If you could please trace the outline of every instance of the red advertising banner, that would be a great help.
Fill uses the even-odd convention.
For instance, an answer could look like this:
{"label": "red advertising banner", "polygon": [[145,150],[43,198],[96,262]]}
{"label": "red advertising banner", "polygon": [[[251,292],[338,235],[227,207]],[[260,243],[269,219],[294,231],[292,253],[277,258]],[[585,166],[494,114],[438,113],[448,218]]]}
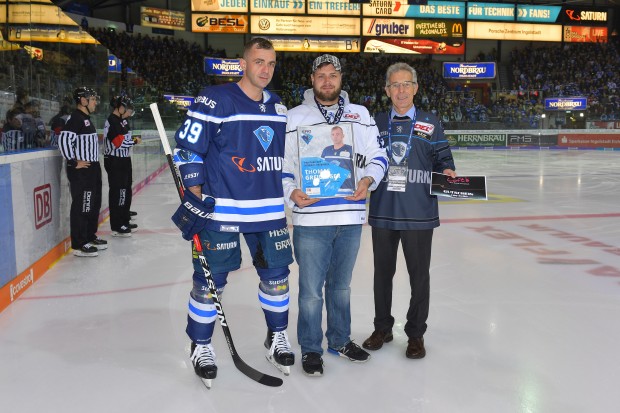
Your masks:
{"label": "red advertising banner", "polygon": [[574,26],[564,26],[564,32],[563,37],[565,42],[596,42],[607,43],[608,39],[608,31],[607,27]]}
{"label": "red advertising banner", "polygon": [[588,129],[620,129],[620,121],[591,121],[593,122],[588,122]]}
{"label": "red advertising banner", "polygon": [[558,133],[558,146],[563,147],[595,148],[620,148],[620,134],[578,134]]}
{"label": "red advertising banner", "polygon": [[414,54],[458,55],[465,54],[465,44],[463,41],[451,39],[445,39],[445,41],[439,41],[428,39],[394,38],[375,38],[366,40],[363,49],[365,53],[391,53]]}

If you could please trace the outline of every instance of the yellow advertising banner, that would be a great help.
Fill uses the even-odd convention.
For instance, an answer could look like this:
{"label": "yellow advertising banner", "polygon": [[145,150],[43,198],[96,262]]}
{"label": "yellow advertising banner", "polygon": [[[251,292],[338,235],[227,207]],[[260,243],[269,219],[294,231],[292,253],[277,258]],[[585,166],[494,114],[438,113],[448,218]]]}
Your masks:
{"label": "yellow advertising banner", "polygon": [[214,14],[192,13],[192,32],[207,33],[248,33],[248,19],[247,15],[231,14]]}
{"label": "yellow advertising banner", "polygon": [[183,12],[169,10],[152,7],[143,7],[141,9],[141,24],[144,26],[168,29],[177,30],[185,30],[185,13]]}
{"label": "yellow advertising banner", "polygon": [[13,27],[9,28],[9,36],[8,40],[12,42],[29,42],[34,41],[49,42],[73,43],[78,44],[82,43],[87,44],[98,44],[97,40],[91,36],[87,32],[83,31],[79,27],[75,27],[75,30],[71,30],[62,28],[38,27],[33,27],[23,26],[21,27]]}
{"label": "yellow advertising banner", "polygon": [[264,36],[273,43],[275,51],[298,52],[336,53],[350,52],[355,54],[360,52],[360,38],[340,38],[318,37],[292,37]]}
{"label": "yellow advertising banner", "polygon": [[352,17],[328,17],[306,16],[288,16],[266,15],[251,15],[251,33],[254,34],[302,35],[326,35],[349,36],[358,36],[360,31],[360,19]]}
{"label": "yellow advertising banner", "polygon": [[467,22],[467,39],[474,39],[507,40],[533,41],[562,42],[562,25],[538,24],[515,23],[493,22]]}
{"label": "yellow advertising banner", "polygon": [[[8,23],[17,24],[38,24],[61,25],[76,25],[78,24],[69,17],[58,7],[52,4],[47,5],[41,4],[9,4],[8,9]],[[7,23],[7,6],[4,4],[0,6],[0,23]]]}
{"label": "yellow advertising banner", "polygon": [[248,4],[247,0],[191,0],[191,10],[194,12],[209,12],[232,13],[241,13],[248,12]]}

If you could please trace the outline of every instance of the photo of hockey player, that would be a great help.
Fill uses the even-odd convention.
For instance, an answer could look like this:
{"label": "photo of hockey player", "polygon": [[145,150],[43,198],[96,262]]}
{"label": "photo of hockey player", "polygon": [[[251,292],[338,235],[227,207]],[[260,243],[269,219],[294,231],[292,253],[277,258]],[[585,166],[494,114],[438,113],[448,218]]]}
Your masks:
{"label": "photo of hockey player", "polygon": [[347,170],[351,172],[350,176],[342,183],[339,191],[346,191],[351,194],[354,190],[353,163],[353,149],[352,145],[346,144],[344,142],[345,135],[342,127],[337,125],[332,127],[331,132],[331,137],[333,144],[325,147],[321,155],[322,158],[331,163]]}
{"label": "photo of hockey player", "polygon": [[351,124],[343,123],[339,125],[323,125],[303,126],[298,129],[300,160],[299,164],[302,190],[311,198],[347,197],[353,194],[355,190],[355,169],[353,165],[353,155],[354,151]]}

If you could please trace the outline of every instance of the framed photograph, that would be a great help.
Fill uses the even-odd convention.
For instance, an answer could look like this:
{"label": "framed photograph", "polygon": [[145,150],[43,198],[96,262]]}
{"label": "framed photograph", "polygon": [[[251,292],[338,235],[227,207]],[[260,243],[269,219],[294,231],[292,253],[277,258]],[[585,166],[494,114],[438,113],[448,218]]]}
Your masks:
{"label": "framed photograph", "polygon": [[345,123],[336,125],[328,125],[302,126],[298,127],[299,162],[300,170],[301,190],[312,198],[342,197],[352,195],[355,190],[356,179],[353,158],[354,153],[353,140],[353,134],[351,124]]}

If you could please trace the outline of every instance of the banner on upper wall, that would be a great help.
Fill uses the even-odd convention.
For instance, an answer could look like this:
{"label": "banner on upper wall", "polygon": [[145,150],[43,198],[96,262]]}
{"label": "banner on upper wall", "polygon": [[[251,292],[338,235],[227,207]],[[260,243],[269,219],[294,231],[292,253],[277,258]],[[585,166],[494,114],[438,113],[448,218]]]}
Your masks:
{"label": "banner on upper wall", "polygon": [[536,41],[558,42],[562,41],[562,25],[540,24],[512,23],[501,23],[471,22],[467,22],[467,39],[507,40]]}
{"label": "banner on upper wall", "polygon": [[607,27],[576,26],[564,26],[564,42],[583,42],[606,43],[608,40],[608,31]]}
{"label": "banner on upper wall", "polygon": [[575,110],[578,111],[587,109],[587,97],[574,97],[562,98],[556,97],[558,98],[547,98],[544,100],[545,110],[550,111]]}
{"label": "banner on upper wall", "polygon": [[248,11],[248,4],[247,0],[191,0],[191,10],[194,12],[198,11],[201,12],[209,12],[232,13],[243,13]]}
{"label": "banner on upper wall", "polygon": [[363,4],[362,12],[364,16],[370,16],[409,17],[439,19],[456,19],[463,20],[465,17],[465,1],[430,1],[425,5],[408,5],[406,1],[402,0],[372,0],[367,4]]}
{"label": "banner on upper wall", "polygon": [[278,35],[298,35],[302,36],[309,35],[355,36],[358,36],[360,32],[360,19],[352,17],[330,17],[308,16],[288,16],[266,15],[251,15],[251,33],[260,35],[264,34],[269,35],[273,34]]}
{"label": "banner on upper wall", "polygon": [[[253,13],[263,13],[286,14],[305,14],[305,0],[251,0],[250,5],[250,11]],[[330,2],[336,4],[336,0]]]}
{"label": "banner on upper wall", "polygon": [[240,60],[238,59],[209,58],[207,56],[204,60],[205,73],[216,76],[236,76],[240,77],[243,76],[243,70],[241,69]]}
{"label": "banner on upper wall", "polygon": [[444,40],[418,39],[398,38],[386,38],[376,39],[364,39],[363,51],[367,53],[425,54],[448,55],[462,55],[465,51],[465,44],[462,40],[452,39],[454,41]]}
{"label": "banner on upper wall", "polygon": [[384,37],[434,38],[463,38],[463,22],[459,21],[408,19],[393,19],[371,18],[364,18],[362,24],[362,32],[363,36]]}
{"label": "banner on upper wall", "polygon": [[308,0],[307,14],[311,15],[320,14],[335,14],[341,16],[359,16],[361,13],[361,4],[349,3],[349,0]]}
{"label": "banner on upper wall", "polygon": [[79,26],[25,26],[13,26],[9,28],[9,36],[8,40],[12,42],[48,42],[61,43],[84,44],[98,44],[97,40]]}
{"label": "banner on upper wall", "polygon": [[247,15],[235,14],[231,14],[227,15],[223,14],[214,14],[192,13],[192,32],[205,33],[248,33],[248,19]]}
{"label": "banner on upper wall", "polygon": [[151,7],[141,6],[141,24],[144,26],[176,30],[185,30],[185,13],[181,11],[176,11]]}
{"label": "banner on upper wall", "polygon": [[519,4],[517,5],[508,3],[504,4],[497,3],[475,2],[468,2],[467,9],[467,18],[473,20],[512,21],[521,22],[554,23],[558,21],[562,8],[561,6],[547,5],[525,5]]}
{"label": "banner on upper wall", "polygon": [[261,36],[271,41],[276,51],[297,52],[339,53],[343,52],[360,53],[360,38],[340,38],[318,37],[288,37],[266,36]]}
{"label": "banner on upper wall", "polygon": [[570,25],[606,25],[608,21],[608,14],[606,9],[596,8],[564,6],[564,9],[560,21],[565,24]]}
{"label": "banner on upper wall", "polygon": [[443,76],[447,79],[494,79],[496,76],[496,66],[495,62],[480,62],[470,63],[448,62],[443,62]]}
{"label": "banner on upper wall", "polygon": [[[8,13],[8,23],[15,24],[29,24],[60,25],[75,26],[77,23],[68,16],[58,7],[52,4],[38,4],[28,3],[26,4],[9,4]],[[7,7],[5,3],[0,6],[0,23],[7,23]]]}

